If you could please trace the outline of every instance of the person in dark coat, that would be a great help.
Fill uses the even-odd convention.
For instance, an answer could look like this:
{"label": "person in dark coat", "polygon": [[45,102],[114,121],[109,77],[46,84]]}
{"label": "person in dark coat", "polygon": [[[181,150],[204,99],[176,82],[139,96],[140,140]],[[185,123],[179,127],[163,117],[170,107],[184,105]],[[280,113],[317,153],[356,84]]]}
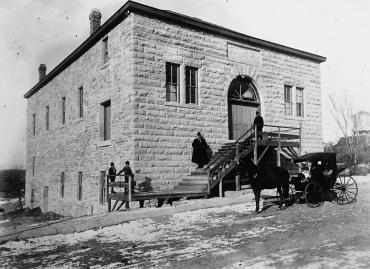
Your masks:
{"label": "person in dark coat", "polygon": [[[257,132],[262,132],[263,127],[264,125],[264,121],[262,116],[261,116],[259,111],[256,111],[256,116],[253,123],[253,126],[257,128]],[[258,140],[262,140],[262,135],[260,134],[258,134]]]}
{"label": "person in dark coat", "polygon": [[191,160],[198,165],[198,168],[203,168],[203,166],[209,162],[209,160],[207,156],[207,146],[208,146],[204,138],[201,134],[200,132],[197,133],[197,137],[192,143],[193,151],[192,158]]}
{"label": "person in dark coat", "polygon": [[133,193],[134,191],[135,182],[134,179],[134,175],[132,171],[130,166],[130,162],[128,161],[126,161],[125,164],[125,166],[119,171],[117,175],[120,175],[122,172],[124,175],[125,181],[127,184],[129,180],[129,176],[131,176],[132,180],[132,183],[131,188]]}
{"label": "person in dark coat", "polygon": [[[111,182],[115,182],[116,174],[116,169],[113,162],[111,162],[110,165],[110,167],[108,171],[109,179]],[[111,193],[113,193],[114,195],[115,192],[113,187],[111,187]]]}

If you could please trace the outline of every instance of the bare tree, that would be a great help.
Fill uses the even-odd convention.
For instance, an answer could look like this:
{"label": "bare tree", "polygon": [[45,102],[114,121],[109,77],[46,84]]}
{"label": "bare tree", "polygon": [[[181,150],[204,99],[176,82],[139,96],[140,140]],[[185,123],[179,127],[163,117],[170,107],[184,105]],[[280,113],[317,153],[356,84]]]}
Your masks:
{"label": "bare tree", "polygon": [[356,174],[357,158],[357,153],[359,149],[358,132],[358,118],[354,116],[353,105],[347,94],[340,97],[339,101],[334,94],[331,95],[329,95],[330,107],[330,111],[332,116],[343,136],[345,140],[345,145],[346,151],[348,158],[349,165],[354,167],[354,171]]}

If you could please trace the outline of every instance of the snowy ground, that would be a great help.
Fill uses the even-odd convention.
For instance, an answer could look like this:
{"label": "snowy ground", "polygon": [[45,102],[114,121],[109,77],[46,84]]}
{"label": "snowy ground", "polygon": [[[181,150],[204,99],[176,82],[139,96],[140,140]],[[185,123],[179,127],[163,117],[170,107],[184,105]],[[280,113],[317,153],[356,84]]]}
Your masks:
{"label": "snowy ground", "polygon": [[342,206],[329,202],[318,208],[309,208],[304,204],[296,204],[284,210],[279,210],[275,204],[259,215],[252,213],[255,206],[251,203],[181,213],[166,217],[138,220],[110,227],[67,235],[59,235],[42,237],[25,241],[12,241],[0,246],[0,264],[5,267],[32,268],[76,268],[204,268],[362,268],[370,268],[370,198],[366,195],[370,190],[370,178],[358,178],[359,188],[358,201],[354,204]]}

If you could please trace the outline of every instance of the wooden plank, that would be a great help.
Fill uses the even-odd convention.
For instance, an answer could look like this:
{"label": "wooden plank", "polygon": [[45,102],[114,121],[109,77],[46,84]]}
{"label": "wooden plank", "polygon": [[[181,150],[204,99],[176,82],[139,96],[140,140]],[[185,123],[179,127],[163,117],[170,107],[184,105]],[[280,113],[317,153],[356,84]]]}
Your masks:
{"label": "wooden plank", "polygon": [[[280,135],[281,139],[285,139],[289,140],[294,139],[299,139],[300,137],[299,135],[283,133],[280,133]],[[259,132],[263,134],[261,135],[271,136],[269,137],[274,137],[278,138],[279,137],[279,133],[277,132]]]}
{"label": "wooden plank", "polygon": [[126,201],[122,201],[120,205],[118,206],[117,211],[120,210],[120,209],[125,202]]}
{"label": "wooden plank", "polygon": [[113,207],[112,211],[114,211],[117,204],[119,200],[116,200]]}
{"label": "wooden plank", "polygon": [[113,182],[108,182],[108,187],[126,188],[129,186],[129,183],[127,183],[124,181],[117,181]]}
{"label": "wooden plank", "polygon": [[[264,140],[260,141],[258,141],[258,145],[265,146],[267,146],[269,143],[271,147],[278,147],[278,141],[272,140],[268,141]],[[299,142],[282,141],[281,143],[281,147],[297,147],[299,146]]]}

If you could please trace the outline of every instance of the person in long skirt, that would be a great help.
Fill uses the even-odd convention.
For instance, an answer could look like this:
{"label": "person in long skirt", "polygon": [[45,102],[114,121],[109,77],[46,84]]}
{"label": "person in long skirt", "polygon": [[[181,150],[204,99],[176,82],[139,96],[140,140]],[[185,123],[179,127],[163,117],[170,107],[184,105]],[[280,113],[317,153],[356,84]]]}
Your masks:
{"label": "person in long skirt", "polygon": [[203,166],[209,162],[209,157],[208,159],[206,150],[208,145],[207,144],[204,138],[201,134],[200,132],[197,133],[197,137],[192,143],[193,151],[192,158],[192,162],[196,163],[198,166],[198,168],[203,168]]}

